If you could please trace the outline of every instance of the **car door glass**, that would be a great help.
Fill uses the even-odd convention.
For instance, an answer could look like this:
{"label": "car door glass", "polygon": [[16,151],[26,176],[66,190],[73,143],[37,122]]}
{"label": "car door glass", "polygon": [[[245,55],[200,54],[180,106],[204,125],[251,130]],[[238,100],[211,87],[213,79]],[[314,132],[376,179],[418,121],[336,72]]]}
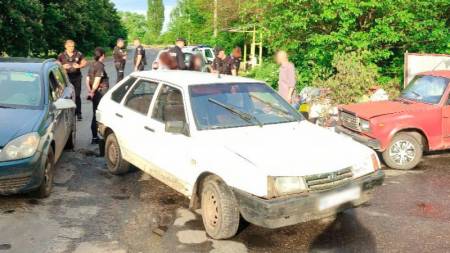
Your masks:
{"label": "car door glass", "polygon": [[127,93],[130,87],[135,83],[137,79],[133,77],[130,77],[115,90],[112,92],[111,97],[112,100],[118,103],[120,103]]}
{"label": "car door glass", "polygon": [[166,85],[164,85],[161,89],[156,101],[152,114],[152,118],[161,122],[165,123],[169,121],[175,121],[186,122],[185,112],[182,94],[180,90],[176,88]]}
{"label": "car door glass", "polygon": [[55,76],[53,71],[51,71],[49,75],[49,88],[50,96],[49,96],[51,101],[55,101],[63,95],[64,89],[59,84]]}
{"label": "car door glass", "polygon": [[146,80],[139,80],[134,86],[127,97],[125,102],[125,106],[133,110],[142,114],[147,115],[151,102],[158,85],[158,83],[153,82]]}
{"label": "car door glass", "polygon": [[211,51],[212,50],[207,49],[206,48],[205,53],[206,58],[213,58],[214,57]]}

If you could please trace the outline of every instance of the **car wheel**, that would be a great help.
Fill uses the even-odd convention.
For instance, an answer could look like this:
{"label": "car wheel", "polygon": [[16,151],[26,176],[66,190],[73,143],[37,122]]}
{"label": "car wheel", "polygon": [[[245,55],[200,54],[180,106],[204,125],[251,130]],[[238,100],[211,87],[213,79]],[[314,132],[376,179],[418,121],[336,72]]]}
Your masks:
{"label": "car wheel", "polygon": [[221,180],[214,176],[208,176],[205,180],[202,186],[201,199],[202,217],[205,229],[208,235],[214,239],[227,239],[232,237],[237,233],[239,226],[240,214],[237,201],[231,189]]}
{"label": "car wheel", "polygon": [[43,179],[41,184],[35,193],[36,197],[41,198],[45,198],[49,196],[50,195],[53,188],[54,168],[54,152],[52,148],[49,148],[46,159],[45,164]]}
{"label": "car wheel", "polygon": [[129,171],[130,166],[128,162],[124,160],[121,154],[120,146],[114,133],[110,133],[106,138],[105,147],[105,157],[107,164],[107,165],[109,172],[116,175],[123,174]]}
{"label": "car wheel", "polygon": [[407,133],[400,133],[395,136],[390,144],[386,150],[382,154],[384,160],[389,167],[395,169],[407,170],[412,169],[420,162],[423,155],[423,146],[420,140],[419,140],[411,134]]}

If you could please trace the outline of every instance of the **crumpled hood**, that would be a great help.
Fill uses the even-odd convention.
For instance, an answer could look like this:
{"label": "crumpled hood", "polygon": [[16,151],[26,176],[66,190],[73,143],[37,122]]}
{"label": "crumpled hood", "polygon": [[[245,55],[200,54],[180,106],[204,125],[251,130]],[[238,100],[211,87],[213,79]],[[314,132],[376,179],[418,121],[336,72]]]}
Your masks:
{"label": "crumpled hood", "polygon": [[11,140],[22,135],[33,131],[36,125],[40,122],[40,118],[43,116],[43,112],[39,110],[23,109],[18,109],[0,108],[0,147],[4,147]]}
{"label": "crumpled hood", "polygon": [[306,121],[289,124],[267,125],[263,127],[242,128],[238,128],[230,130],[224,130],[220,135],[216,134],[208,136],[209,143],[223,143],[224,148],[230,152],[234,153],[238,159],[244,159],[251,163],[259,169],[263,170],[270,176],[299,176],[330,172],[346,168],[356,164],[368,158],[373,151],[366,147],[348,138],[339,135],[329,130],[314,125]]}
{"label": "crumpled hood", "polygon": [[366,119],[370,119],[374,117],[390,114],[399,113],[410,111],[425,110],[430,107],[432,107],[432,105],[421,103],[412,102],[392,101],[379,101],[377,102],[371,102],[355,104],[345,105],[340,106],[343,110],[354,113],[359,117]]}

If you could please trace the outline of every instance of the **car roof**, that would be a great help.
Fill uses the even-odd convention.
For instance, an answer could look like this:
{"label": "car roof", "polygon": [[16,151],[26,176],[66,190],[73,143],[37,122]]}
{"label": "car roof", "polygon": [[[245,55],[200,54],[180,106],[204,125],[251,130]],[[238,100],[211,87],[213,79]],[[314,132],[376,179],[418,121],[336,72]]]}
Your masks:
{"label": "car roof", "polygon": [[439,77],[450,78],[450,70],[437,70],[435,71],[430,71],[418,73],[417,75],[426,76],[432,76]]}
{"label": "car roof", "polygon": [[229,83],[262,83],[264,82],[252,79],[241,77],[226,75],[219,75],[210,73],[190,71],[172,70],[155,70],[151,71],[134,72],[130,75],[143,78],[148,78],[165,82],[177,85],[184,87],[195,85],[206,84]]}
{"label": "car roof", "polygon": [[0,60],[0,67],[1,69],[5,69],[19,71],[36,72],[40,72],[42,68],[42,66],[46,64],[46,63],[55,62],[55,60],[53,59],[28,58],[15,57],[1,57]]}

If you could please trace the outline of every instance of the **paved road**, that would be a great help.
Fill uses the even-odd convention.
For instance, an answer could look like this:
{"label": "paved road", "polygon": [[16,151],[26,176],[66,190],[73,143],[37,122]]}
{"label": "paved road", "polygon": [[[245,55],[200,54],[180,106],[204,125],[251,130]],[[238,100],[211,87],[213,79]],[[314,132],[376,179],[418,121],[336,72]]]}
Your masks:
{"label": "paved road", "polygon": [[[198,213],[187,210],[188,200],[156,180],[137,170],[120,177],[109,175],[103,159],[95,157],[96,147],[89,144],[90,136],[89,130],[90,106],[89,101],[83,101],[85,119],[78,127],[78,148],[76,152],[66,152],[57,164],[56,185],[51,197],[44,200],[34,199],[27,195],[0,197],[0,253],[31,253],[73,252],[77,253],[168,252],[222,252],[226,253],[255,252],[413,252],[450,252],[450,152],[428,155],[416,170],[407,172],[386,170],[387,178],[385,184],[377,190],[372,201],[363,207],[346,212],[334,219],[311,222],[274,230],[265,229],[250,225],[244,226],[236,238],[226,241],[211,240],[206,236]],[[109,66],[107,70],[113,81],[116,75]],[[148,55],[154,56],[156,52],[151,50]]]}

